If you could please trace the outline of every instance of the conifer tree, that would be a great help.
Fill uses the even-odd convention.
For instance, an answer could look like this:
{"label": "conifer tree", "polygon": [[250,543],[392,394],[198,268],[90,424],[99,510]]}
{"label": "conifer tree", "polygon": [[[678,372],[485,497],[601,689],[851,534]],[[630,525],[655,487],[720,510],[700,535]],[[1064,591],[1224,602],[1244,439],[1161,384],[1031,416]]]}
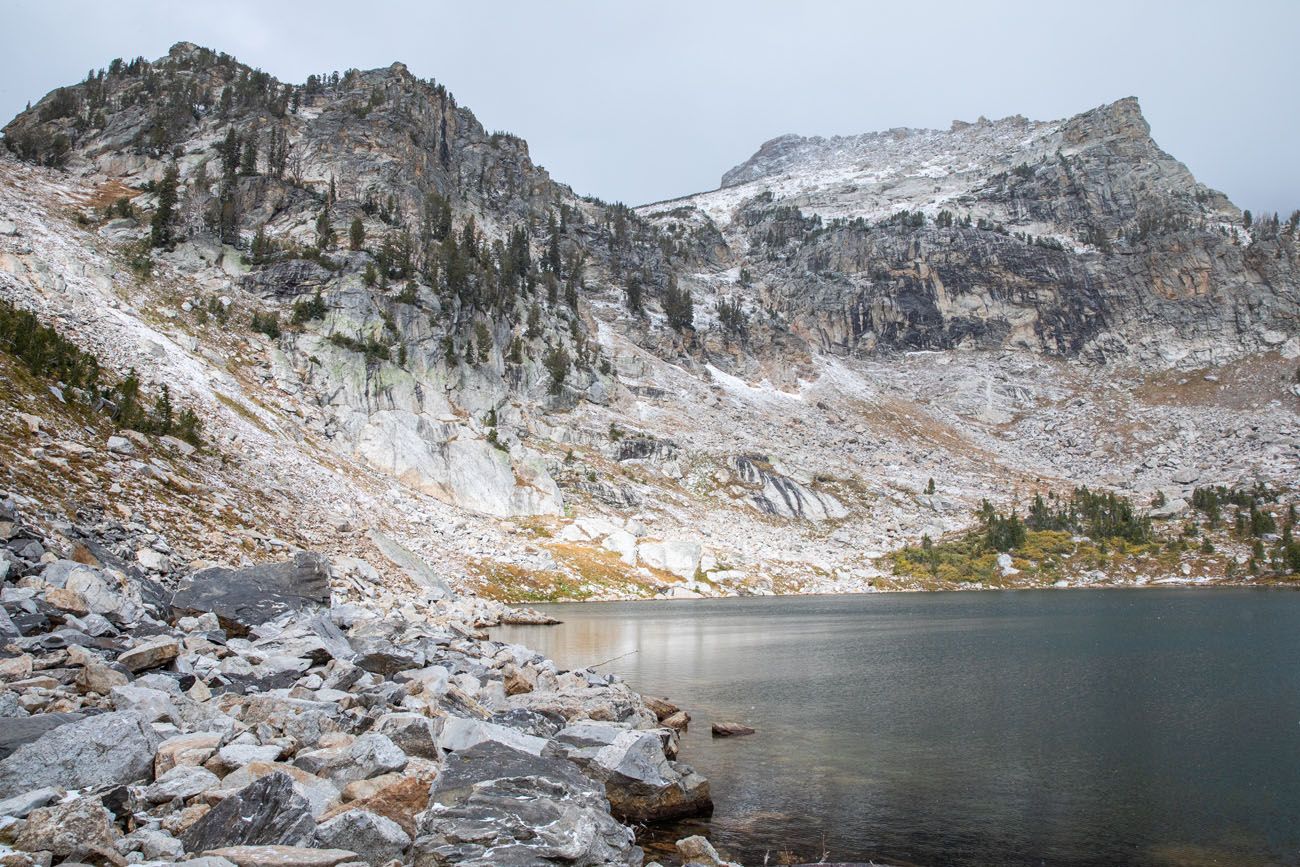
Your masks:
{"label": "conifer tree", "polygon": [[157,206],[151,221],[150,242],[153,248],[169,246],[173,239],[172,225],[174,221],[174,212],[177,199],[178,175],[177,167],[173,163],[168,165],[157,187]]}

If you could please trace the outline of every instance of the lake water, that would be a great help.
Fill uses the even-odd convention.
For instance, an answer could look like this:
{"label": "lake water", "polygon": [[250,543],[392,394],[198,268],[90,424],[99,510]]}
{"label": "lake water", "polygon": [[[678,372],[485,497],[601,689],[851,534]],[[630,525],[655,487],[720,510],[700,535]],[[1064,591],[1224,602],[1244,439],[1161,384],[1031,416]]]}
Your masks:
{"label": "lake water", "polygon": [[[725,853],[750,865],[801,857],[927,865],[1300,865],[1300,592],[1238,588],[941,593],[553,605],[545,609],[566,622],[560,626],[493,629],[493,638],[530,645],[570,669],[612,659],[599,670],[619,672],[639,692],[672,698],[693,716],[679,756],[709,777],[717,811],[712,818],[644,833],[650,846],[692,832],[705,832]],[[708,727],[715,720],[742,721],[759,730],[753,737],[713,740]]]}

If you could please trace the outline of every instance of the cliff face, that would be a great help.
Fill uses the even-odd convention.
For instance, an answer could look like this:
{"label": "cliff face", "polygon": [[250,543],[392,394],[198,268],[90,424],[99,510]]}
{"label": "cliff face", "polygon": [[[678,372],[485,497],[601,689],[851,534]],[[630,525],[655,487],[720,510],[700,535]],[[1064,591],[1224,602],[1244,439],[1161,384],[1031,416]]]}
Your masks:
{"label": "cliff face", "polygon": [[441,85],[413,77],[403,64],[289,85],[207,49],[181,42],[159,61],[115,62],[103,73],[47,96],[4,128],[6,144],[21,158],[99,181],[142,223],[117,227],[115,238],[130,241],[156,209],[157,190],[169,165],[180,175],[172,242],[152,254],[191,273],[214,269],[236,280],[285,323],[319,293],[323,308],[280,336],[278,371],[314,398],[322,412],[321,430],[338,449],[451,502],[495,515],[557,513],[562,497],[537,454],[526,446],[532,408],[606,401],[615,383],[576,299],[587,282],[611,273],[643,273],[652,292],[664,258],[643,224],[625,208],[580,199],[531,162],[525,142],[507,133],[489,133]]}
{"label": "cliff face", "polygon": [[1296,234],[1269,226],[1247,228],[1239,211],[1221,194],[1198,183],[1184,166],[1157,147],[1135,99],[1131,97],[1060,122],[1032,122],[1020,117],[955,124],[947,131],[903,129],[832,139],[786,136],[767,142],[752,158],[724,175],[720,190],[641,209],[663,226],[690,220],[719,229],[730,247],[721,262],[747,270],[754,304],[783,318],[817,350],[846,353],[947,348],[1020,348],[1099,361],[1130,361],[1159,366],[1215,363],[1279,345],[1296,334],[1299,309]]}

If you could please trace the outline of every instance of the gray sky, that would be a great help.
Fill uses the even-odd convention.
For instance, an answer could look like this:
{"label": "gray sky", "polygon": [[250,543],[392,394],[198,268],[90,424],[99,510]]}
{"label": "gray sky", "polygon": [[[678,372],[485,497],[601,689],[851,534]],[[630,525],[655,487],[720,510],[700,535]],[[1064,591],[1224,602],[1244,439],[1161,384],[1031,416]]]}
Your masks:
{"label": "gray sky", "polygon": [[0,10],[0,114],[6,119],[56,86],[74,82],[118,56],[157,58],[175,41],[190,40],[231,54],[286,81],[302,82],[309,73],[407,63],[414,74],[443,81],[489,130],[506,129],[527,138],[534,158],[578,192],[638,204],[716,187],[722,172],[747,158],[763,141],[780,134],[849,134],[900,126],[947,127],[951,120],[1023,114],[1036,120],[1064,117],[1131,94],[1139,97],[1157,143],[1242,207],[1287,213],[1300,206],[1300,162],[1295,156],[1300,109],[1294,92],[1300,71],[1300,1],[1056,2],[705,2],[497,2],[470,0],[452,3],[315,0],[299,4],[275,0],[203,2],[3,0]]}

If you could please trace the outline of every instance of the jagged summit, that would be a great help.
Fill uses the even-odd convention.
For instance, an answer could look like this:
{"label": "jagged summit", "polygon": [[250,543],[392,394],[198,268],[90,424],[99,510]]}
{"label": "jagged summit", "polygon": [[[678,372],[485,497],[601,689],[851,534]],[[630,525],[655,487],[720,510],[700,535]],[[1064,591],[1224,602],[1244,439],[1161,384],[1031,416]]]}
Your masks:
{"label": "jagged summit", "polygon": [[870,168],[891,150],[929,150],[932,154],[932,168],[942,162],[952,164],[992,158],[1032,155],[1040,138],[1059,130],[1067,142],[1078,130],[1082,135],[1123,136],[1138,142],[1149,137],[1150,129],[1135,97],[1127,97],[1068,119],[1052,121],[1032,121],[1018,114],[993,121],[982,116],[974,122],[954,120],[948,130],[902,127],[856,135],[824,137],[787,134],[766,141],[752,157],[722,175],[720,189],[772,177],[814,164],[827,171],[850,175],[856,170]]}
{"label": "jagged summit", "polygon": [[[900,128],[851,136],[820,137],[782,136],[765,143],[752,157],[724,174],[718,191],[693,197],[715,219],[726,221],[738,198],[768,191],[778,198],[796,200],[802,210],[828,218],[875,220],[905,208],[930,214],[962,204],[997,176],[1061,159],[1089,160],[1107,164],[1118,162],[1140,176],[1150,195],[1163,195],[1162,208],[1179,195],[1195,198],[1205,207],[1188,208],[1184,201],[1174,205],[1181,213],[1217,216],[1229,222],[1240,216],[1224,196],[1197,183],[1186,168],[1156,146],[1135,97],[1128,97],[1067,119],[1035,122],[1018,115],[991,121],[982,117],[974,123],[955,121],[948,130]],[[1117,230],[1125,217],[1135,219],[1140,208],[1155,205],[1134,199],[1111,205],[1112,214],[1090,213],[1089,219]],[[1006,223],[1008,215],[992,212],[980,215]]]}

